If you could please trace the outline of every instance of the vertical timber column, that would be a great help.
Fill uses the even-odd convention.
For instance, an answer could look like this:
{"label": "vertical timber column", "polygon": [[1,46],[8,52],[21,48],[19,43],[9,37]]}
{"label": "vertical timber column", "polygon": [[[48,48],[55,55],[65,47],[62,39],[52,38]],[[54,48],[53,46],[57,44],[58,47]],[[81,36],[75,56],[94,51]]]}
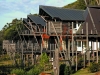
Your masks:
{"label": "vertical timber column", "polygon": [[92,48],[93,41],[91,39],[91,53],[93,50],[93,46]]}
{"label": "vertical timber column", "polygon": [[57,49],[55,50],[55,54],[54,67],[54,75],[59,75],[59,50]]}
{"label": "vertical timber column", "polygon": [[98,39],[96,37],[96,43],[97,55],[96,53],[97,57],[96,55],[97,59],[97,64],[98,62]]}
{"label": "vertical timber column", "polygon": [[36,64],[36,53],[34,53],[34,64]]}
{"label": "vertical timber column", "polygon": [[94,49],[95,51],[94,46],[94,40],[92,46],[93,48],[92,52],[93,50],[93,56],[92,54],[93,58],[93,63],[94,61]]}
{"label": "vertical timber column", "polygon": [[33,43],[31,44],[32,50],[32,65],[34,65],[33,54]]}
{"label": "vertical timber column", "polygon": [[[67,60],[66,62],[66,66],[67,65],[71,66],[69,64],[69,61],[68,63],[69,59],[69,55],[68,46],[68,38],[64,41],[66,41],[66,44],[64,48],[65,48],[66,52],[66,59],[64,60]],[[64,42],[64,44],[65,44],[65,43]]]}
{"label": "vertical timber column", "polygon": [[87,51],[87,58],[90,66],[90,53],[89,49],[88,36],[88,23],[86,21],[86,36],[87,48],[86,47]]}
{"label": "vertical timber column", "polygon": [[23,60],[24,59],[23,54],[23,41],[21,44],[22,53],[21,60],[21,66],[23,66],[24,65]]}
{"label": "vertical timber column", "polygon": [[83,47],[83,43],[84,41],[82,39],[82,59],[83,57],[84,52]]}
{"label": "vertical timber column", "polygon": [[76,55],[76,72],[77,70],[77,42],[75,38],[75,43]]}
{"label": "vertical timber column", "polygon": [[42,49],[43,51],[42,44],[41,42],[41,48],[40,46],[41,50],[41,56],[42,54]]}
{"label": "vertical timber column", "polygon": [[74,65],[74,41],[73,30],[73,25],[74,25],[72,21],[72,65]]}
{"label": "vertical timber column", "polygon": [[70,40],[68,38],[68,58],[70,61]]}
{"label": "vertical timber column", "polygon": [[100,4],[100,0],[99,1],[99,6]]}
{"label": "vertical timber column", "polygon": [[[52,57],[51,52],[51,43],[50,46],[50,59]],[[54,44],[54,46],[55,46],[55,45]],[[55,49],[54,48],[54,50],[55,50]]]}

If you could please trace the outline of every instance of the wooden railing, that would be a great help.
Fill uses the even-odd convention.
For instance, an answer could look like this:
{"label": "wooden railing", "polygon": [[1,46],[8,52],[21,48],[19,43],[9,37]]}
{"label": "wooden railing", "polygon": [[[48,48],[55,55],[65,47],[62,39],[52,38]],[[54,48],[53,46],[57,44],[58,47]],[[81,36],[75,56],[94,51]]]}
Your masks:
{"label": "wooden railing", "polygon": [[41,31],[34,31],[30,30],[32,31],[28,30],[23,30],[23,31],[19,33],[22,35],[26,35],[31,34],[32,36],[33,33],[38,34],[45,33],[47,32]]}

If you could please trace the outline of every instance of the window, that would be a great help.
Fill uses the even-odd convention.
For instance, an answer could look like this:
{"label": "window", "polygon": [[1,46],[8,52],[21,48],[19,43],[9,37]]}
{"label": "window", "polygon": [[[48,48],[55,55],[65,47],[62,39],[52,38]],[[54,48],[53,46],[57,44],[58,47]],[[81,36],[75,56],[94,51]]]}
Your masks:
{"label": "window", "polygon": [[73,27],[76,28],[76,23],[74,21]]}
{"label": "window", "polygon": [[78,47],[81,47],[81,41],[78,41],[77,44]]}

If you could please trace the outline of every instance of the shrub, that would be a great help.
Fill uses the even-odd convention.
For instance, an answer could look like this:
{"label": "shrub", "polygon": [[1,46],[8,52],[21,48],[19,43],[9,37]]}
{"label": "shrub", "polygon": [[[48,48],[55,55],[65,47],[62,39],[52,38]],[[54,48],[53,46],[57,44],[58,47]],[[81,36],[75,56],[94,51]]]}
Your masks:
{"label": "shrub", "polygon": [[89,68],[89,71],[93,73],[94,72],[96,72],[100,70],[99,66],[100,68],[100,65],[97,63],[92,63]]}
{"label": "shrub", "polygon": [[58,74],[63,75],[64,75],[64,71],[66,66],[66,64],[61,64],[60,67],[60,73]]}
{"label": "shrub", "polygon": [[25,71],[22,69],[13,69],[11,72],[11,74],[21,75],[25,75]]}
{"label": "shrub", "polygon": [[79,67],[82,67],[83,65],[83,61],[85,60],[81,57],[79,57],[77,62]]}
{"label": "shrub", "polygon": [[31,75],[35,72],[33,70],[35,69],[32,69],[28,71],[27,74],[27,75]]}
{"label": "shrub", "polygon": [[54,75],[54,72],[51,72],[51,75]]}
{"label": "shrub", "polygon": [[69,66],[65,66],[64,73],[64,75],[71,75],[71,67]]}
{"label": "shrub", "polygon": [[35,67],[28,71],[27,74],[28,75],[39,75],[41,71],[42,70],[38,68],[40,67],[36,66]]}

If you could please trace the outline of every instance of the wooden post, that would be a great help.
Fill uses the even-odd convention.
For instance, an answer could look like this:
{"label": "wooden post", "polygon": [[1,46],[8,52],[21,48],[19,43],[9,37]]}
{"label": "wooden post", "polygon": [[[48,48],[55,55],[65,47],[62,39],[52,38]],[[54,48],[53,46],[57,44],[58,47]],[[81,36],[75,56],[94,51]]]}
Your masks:
{"label": "wooden post", "polygon": [[[50,46],[50,59],[52,57],[51,54],[51,43]],[[55,46],[55,45],[54,44],[54,46]]]}
{"label": "wooden post", "polygon": [[68,58],[70,61],[70,40],[68,40]]}
{"label": "wooden post", "polygon": [[34,54],[34,64],[36,64],[36,54]]}
{"label": "wooden post", "polygon": [[56,51],[55,49],[55,54],[54,67],[54,75],[59,75],[59,49],[58,49]]}
{"label": "wooden post", "polygon": [[23,41],[21,44],[22,52],[21,59],[22,57],[21,62],[21,63],[22,68],[24,64],[23,61],[24,57],[23,59]]}
{"label": "wooden post", "polygon": [[92,48],[93,46],[93,62],[94,60],[94,41],[93,44]]}
{"label": "wooden post", "polygon": [[[88,23],[86,21],[86,46],[87,44],[86,50],[84,54],[84,69],[85,67],[85,61],[86,63],[85,59],[86,61],[86,56],[85,56],[87,52],[88,48]],[[87,57],[88,59],[88,54]]]}
{"label": "wooden post", "polygon": [[42,49],[43,51],[42,44],[41,42],[41,48],[40,46],[41,50],[41,56],[42,54]]}
{"label": "wooden post", "polygon": [[77,41],[75,39],[75,43],[76,55],[76,72],[77,70],[77,47],[76,49],[77,45]]}
{"label": "wooden post", "polygon": [[72,65],[74,65],[74,41],[73,30],[73,25],[74,25],[72,21]]}
{"label": "wooden post", "polygon": [[100,0],[99,1],[99,6],[100,4]]}
{"label": "wooden post", "polygon": [[87,49],[87,58],[89,61],[89,66],[90,64],[90,54],[88,41],[88,23],[86,21],[86,36],[87,46],[86,51]]}
{"label": "wooden post", "polygon": [[31,44],[32,50],[32,65],[34,65],[33,54],[33,43]]}
{"label": "wooden post", "polygon": [[69,58],[69,53],[68,48],[67,44],[68,46],[68,37],[66,41],[65,39],[66,42],[67,40],[66,47],[64,42],[64,47],[65,45],[64,49],[66,50],[66,57],[65,55],[66,59],[64,60],[68,60],[66,62],[66,65],[70,66],[70,63],[68,62]]}
{"label": "wooden post", "polygon": [[91,53],[93,50],[92,43],[93,41],[91,39]]}
{"label": "wooden post", "polygon": [[97,55],[96,53],[97,57],[97,64],[98,62],[98,39],[96,37],[96,43]]}
{"label": "wooden post", "polygon": [[85,41],[82,41],[82,59],[83,57],[83,52],[84,54],[83,49],[83,42]]}

